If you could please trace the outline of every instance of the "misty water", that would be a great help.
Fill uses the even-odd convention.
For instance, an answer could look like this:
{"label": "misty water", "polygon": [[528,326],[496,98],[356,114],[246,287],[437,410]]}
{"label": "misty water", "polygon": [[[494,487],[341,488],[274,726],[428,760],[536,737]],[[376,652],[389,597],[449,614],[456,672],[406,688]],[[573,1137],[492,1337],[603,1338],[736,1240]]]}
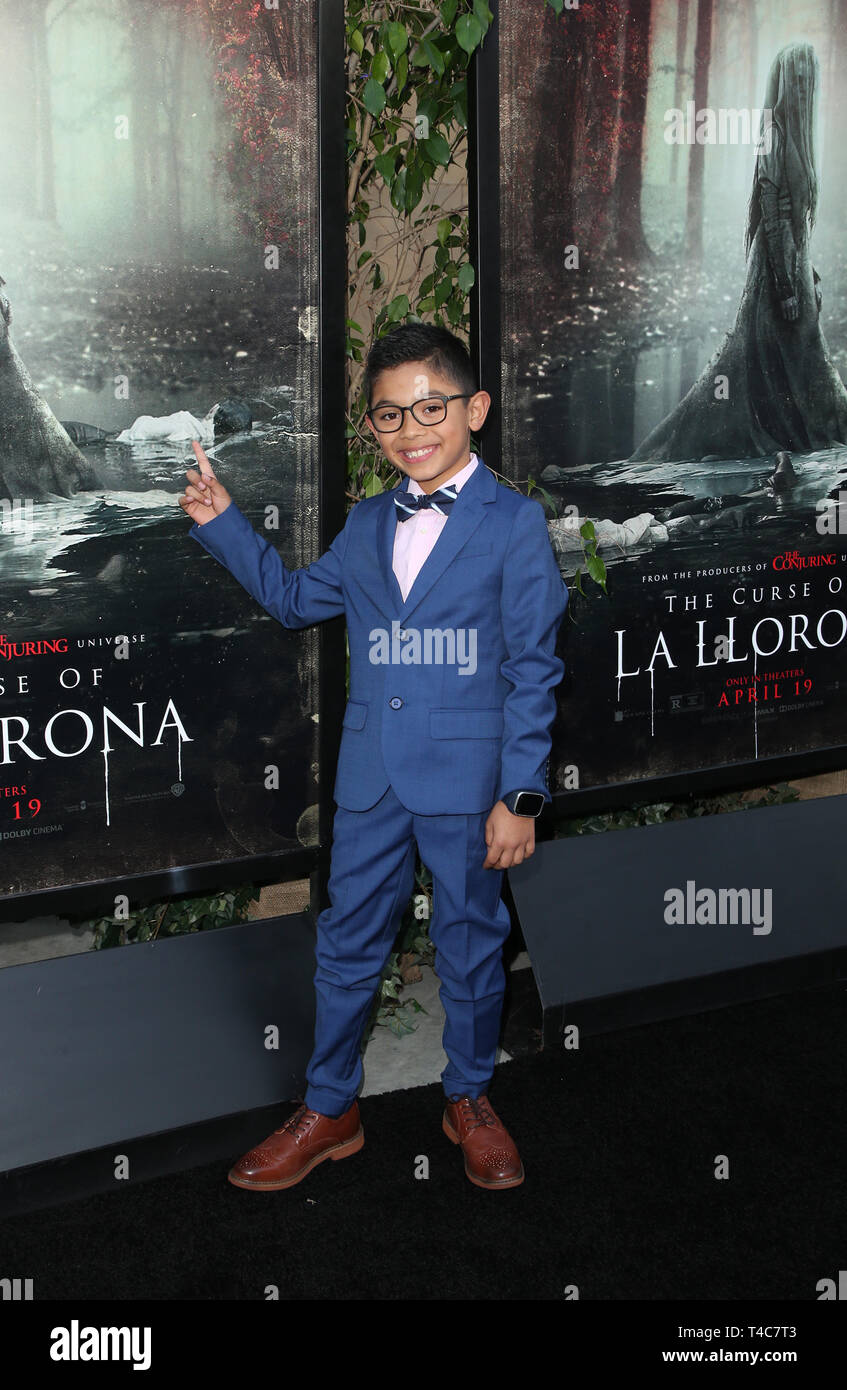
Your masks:
{"label": "misty water", "polygon": [[[102,485],[64,498],[3,510],[0,546],[5,616],[18,622],[44,615],[43,601],[60,594],[63,613],[83,616],[72,598],[75,594],[84,613],[97,593],[99,619],[110,606],[109,591],[120,609],[122,587],[133,582],[126,561],[131,548],[154,532],[161,533],[154,564],[145,564],[145,604],[166,609],[167,591],[178,585],[187,547],[197,547],[187,536],[192,523],[177,503],[187,484],[186,470],[197,466],[189,440],[170,443],[118,444],[110,440],[87,447],[83,453],[95,466]],[[235,502],[248,512],[273,502],[280,506],[282,533],[287,533],[295,506],[298,441],[288,423],[255,424],[252,431],[229,436],[206,448],[207,456]],[[289,421],[302,404],[293,396],[293,386],[263,393],[271,403],[275,394],[281,417]]]}

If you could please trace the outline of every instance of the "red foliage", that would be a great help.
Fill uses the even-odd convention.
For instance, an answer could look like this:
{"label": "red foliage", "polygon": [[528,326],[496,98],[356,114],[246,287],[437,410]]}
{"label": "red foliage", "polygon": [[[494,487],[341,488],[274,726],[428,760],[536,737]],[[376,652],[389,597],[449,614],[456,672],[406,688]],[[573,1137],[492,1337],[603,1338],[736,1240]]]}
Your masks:
{"label": "red foliage", "polygon": [[284,27],[287,14],[295,0],[282,0],[279,11],[266,9],[260,0],[165,0],[175,8],[197,16],[202,30],[207,34],[216,67],[215,79],[222,90],[224,109],[230,119],[233,133],[222,159],[232,187],[239,222],[245,235],[261,238],[264,244],[284,245],[290,242],[290,209],[285,191],[292,181],[284,178],[287,151],[282,134],[294,127],[297,115],[289,73],[280,71],[278,60],[289,58]]}

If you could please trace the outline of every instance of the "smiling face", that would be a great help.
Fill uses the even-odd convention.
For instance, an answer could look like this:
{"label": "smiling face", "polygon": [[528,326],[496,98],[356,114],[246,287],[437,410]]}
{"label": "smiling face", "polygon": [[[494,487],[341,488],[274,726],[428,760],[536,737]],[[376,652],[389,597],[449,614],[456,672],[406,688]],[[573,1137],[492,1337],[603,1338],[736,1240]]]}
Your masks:
{"label": "smiling face", "polygon": [[[369,418],[368,424],[388,460],[402,473],[415,480],[425,493],[432,493],[468,464],[470,456],[470,434],[482,426],[490,405],[490,396],[483,390],[467,398],[448,402],[446,419],[435,425],[421,424],[408,410],[404,412],[402,427],[395,432],[379,433]],[[387,406],[407,406],[438,393],[448,397],[462,389],[451,380],[421,362],[411,362],[381,371],[374,383],[371,410]]]}

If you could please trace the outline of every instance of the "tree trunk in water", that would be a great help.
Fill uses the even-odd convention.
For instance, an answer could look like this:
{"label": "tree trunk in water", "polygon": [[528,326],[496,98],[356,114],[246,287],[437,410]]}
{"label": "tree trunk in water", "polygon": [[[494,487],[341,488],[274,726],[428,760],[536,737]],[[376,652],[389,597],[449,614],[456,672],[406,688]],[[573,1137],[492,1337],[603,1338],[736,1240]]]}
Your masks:
{"label": "tree trunk in water", "polygon": [[847,69],[847,0],[831,0],[830,15],[829,53],[818,53],[821,64],[821,105],[825,105],[827,115],[824,136],[824,168],[818,170],[822,205],[836,211],[840,221],[844,187],[847,183],[847,141],[845,137],[845,121],[847,117],[847,91],[845,87],[845,73]]}
{"label": "tree trunk in water", "polygon": [[52,495],[69,497],[79,490],[98,485],[95,469],[82,455],[40,395],[9,337],[10,309],[9,303],[0,289],[0,499],[46,501]]}
{"label": "tree trunk in water", "polygon": [[637,260],[652,256],[643,231],[641,203],[644,123],[649,75],[651,0],[630,0],[626,26],[626,40],[624,62],[624,85],[622,95],[620,119],[620,142],[616,177],[612,198],[615,220],[614,250],[624,259]]}
{"label": "tree trunk in water", "polygon": [[33,70],[37,125],[37,205],[38,215],[46,220],[56,222],[55,177],[52,132],[52,108],[50,88],[50,77],[47,52],[46,11],[48,0],[35,0],[31,13],[33,28]]}
{"label": "tree trunk in water", "polygon": [[[684,80],[686,76],[684,64],[687,47],[689,0],[678,0],[677,34],[676,41],[676,63],[674,93],[674,108],[681,111],[683,104],[683,94],[687,87]],[[678,173],[679,145],[675,142],[671,147],[670,181],[673,186],[677,183]]]}
{"label": "tree trunk in water", "polygon": [[[686,256],[690,261],[698,262],[702,261],[703,243],[703,191],[705,146],[695,140],[690,149],[686,226]],[[707,106],[713,14],[713,0],[698,0],[695,52],[694,99],[695,114]]]}
{"label": "tree trunk in water", "polygon": [[158,167],[161,154],[158,145],[158,109],[152,78],[160,66],[160,57],[155,47],[155,15],[146,0],[138,0],[127,12],[131,53],[130,119],[129,135],[131,146],[133,178],[133,204],[132,235],[139,250],[148,256],[154,253],[152,224],[150,210],[160,196]]}
{"label": "tree trunk in water", "polygon": [[163,86],[163,104],[166,114],[168,133],[167,150],[168,186],[168,238],[171,257],[178,259],[184,253],[182,203],[182,173],[181,164],[183,152],[184,66],[185,45],[184,16],[179,16],[177,34],[171,41],[172,53],[167,56]]}
{"label": "tree trunk in water", "polygon": [[4,131],[3,163],[6,169],[3,186],[3,206],[24,218],[39,216],[39,199],[36,175],[38,161],[36,142],[37,121],[36,110],[35,44],[31,14],[13,0],[0,0],[0,23],[4,40],[4,80],[6,101],[19,117],[15,131]]}

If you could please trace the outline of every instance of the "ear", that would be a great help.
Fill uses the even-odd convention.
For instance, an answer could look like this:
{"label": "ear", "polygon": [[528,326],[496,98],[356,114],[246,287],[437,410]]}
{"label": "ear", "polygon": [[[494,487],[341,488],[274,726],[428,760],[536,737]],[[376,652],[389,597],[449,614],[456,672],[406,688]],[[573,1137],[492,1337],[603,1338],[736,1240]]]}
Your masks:
{"label": "ear", "polygon": [[490,393],[480,389],[468,402],[469,412],[469,425],[471,432],[477,433],[486,419],[491,403]]}

